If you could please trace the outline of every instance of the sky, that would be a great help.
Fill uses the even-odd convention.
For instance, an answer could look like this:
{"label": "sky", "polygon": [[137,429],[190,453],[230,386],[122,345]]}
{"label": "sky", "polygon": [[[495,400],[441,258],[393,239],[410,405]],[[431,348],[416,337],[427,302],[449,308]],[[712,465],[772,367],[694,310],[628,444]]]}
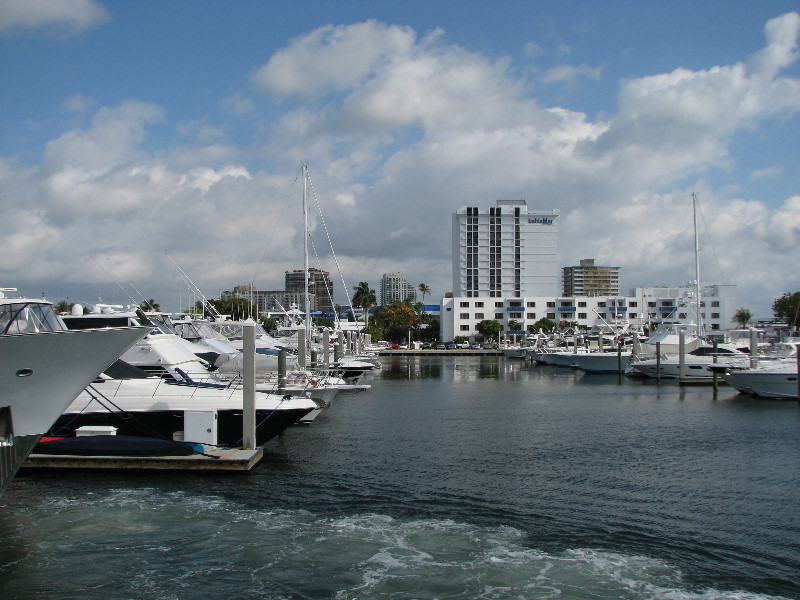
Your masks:
{"label": "sky", "polygon": [[622,293],[636,286],[685,285],[694,278],[693,192],[699,200],[701,282],[737,284],[739,304],[759,317],[770,317],[774,299],[800,289],[800,19],[796,1],[447,1],[199,1],[0,0],[0,286],[56,301],[121,304],[153,298],[166,310],[181,311],[193,303],[192,285],[211,299],[239,284],[283,290],[285,271],[304,268],[301,163],[309,167],[310,266],[330,271],[337,303],[346,304],[361,280],[378,290],[382,273],[397,272],[432,289],[427,304],[452,291],[451,214],[465,205],[488,209],[498,199],[525,199],[530,209],[559,209],[559,264],[566,267],[592,257],[599,265],[620,266]]}

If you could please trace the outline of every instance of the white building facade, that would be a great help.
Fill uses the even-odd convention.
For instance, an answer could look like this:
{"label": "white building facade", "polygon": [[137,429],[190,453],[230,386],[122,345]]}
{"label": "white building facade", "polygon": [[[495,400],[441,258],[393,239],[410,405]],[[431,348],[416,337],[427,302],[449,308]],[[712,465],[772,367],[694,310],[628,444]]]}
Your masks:
{"label": "white building facade", "polygon": [[458,297],[479,298],[483,297],[498,298],[555,295],[559,293],[558,240],[558,210],[531,211],[524,200],[497,200],[495,207],[482,211],[477,207],[463,207],[452,215],[453,295]]}
{"label": "white building facade", "polygon": [[[582,329],[629,325],[635,329],[647,324],[651,331],[662,322],[698,323],[697,304],[694,287],[688,285],[684,287],[658,287],[636,288],[627,296],[538,296],[497,298],[493,297],[456,297],[443,299],[441,309],[441,340],[451,340],[458,336],[473,340],[478,337],[477,324],[483,320],[497,320],[504,334],[517,335],[528,332],[529,327],[543,317],[562,325],[575,324]],[[737,308],[737,289],[735,285],[711,285],[702,288],[699,311],[701,322],[705,332],[734,328]],[[511,321],[517,322],[513,328],[508,325]]]}
{"label": "white building facade", "polygon": [[416,302],[416,288],[410,284],[407,278],[399,273],[387,273],[382,276],[380,283],[380,306],[386,306],[391,305],[394,300],[402,302],[409,299],[412,304]]}

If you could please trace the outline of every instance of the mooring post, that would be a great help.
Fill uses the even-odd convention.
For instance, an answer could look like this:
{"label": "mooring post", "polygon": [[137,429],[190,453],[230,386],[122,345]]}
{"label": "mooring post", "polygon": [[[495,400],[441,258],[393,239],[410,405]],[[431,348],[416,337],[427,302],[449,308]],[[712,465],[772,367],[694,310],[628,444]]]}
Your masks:
{"label": "mooring post", "polygon": [[656,364],[657,382],[660,383],[661,379],[661,343],[656,341]]}
{"label": "mooring post", "polygon": [[[718,375],[716,369],[712,369],[712,378],[713,392],[715,398],[718,391]],[[713,343],[713,352],[712,363],[715,364],[718,362],[718,342],[716,339]]]}
{"label": "mooring post", "polygon": [[307,365],[306,360],[306,333],[305,329],[298,329],[298,365],[301,370],[305,370]]}
{"label": "mooring post", "polygon": [[685,331],[681,330],[679,333],[679,379],[680,383],[683,383],[685,379],[686,359],[685,354]]}
{"label": "mooring post", "polygon": [[326,328],[323,333],[323,364],[326,366],[330,364],[330,333]]}
{"label": "mooring post", "polygon": [[248,450],[255,449],[256,443],[255,385],[255,323],[247,320],[243,325],[243,449]]}
{"label": "mooring post", "polygon": [[286,362],[287,354],[286,350],[280,350],[278,354],[278,392],[281,394],[285,393],[286,389],[287,377],[287,366]]}

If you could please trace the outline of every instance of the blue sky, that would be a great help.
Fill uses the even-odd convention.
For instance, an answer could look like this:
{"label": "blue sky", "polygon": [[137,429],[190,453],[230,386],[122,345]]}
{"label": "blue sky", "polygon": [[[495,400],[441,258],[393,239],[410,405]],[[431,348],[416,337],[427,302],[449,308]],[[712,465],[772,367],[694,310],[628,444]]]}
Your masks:
{"label": "blue sky", "polygon": [[800,61],[797,56],[800,21],[795,2],[132,2],[0,0],[0,194],[1,284],[56,300],[121,302],[128,283],[175,311],[190,299],[167,254],[210,296],[252,280],[260,288],[281,289],[284,270],[302,267],[302,226],[296,179],[301,160],[307,162],[337,260],[333,262],[320,218],[312,220],[319,266],[333,273],[339,302],[346,303],[336,263],[349,290],[362,280],[377,288],[382,273],[397,271],[432,288],[434,299],[450,289],[450,213],[465,205],[491,206],[497,198],[525,198],[531,208],[560,209],[559,250],[563,267],[588,257],[622,267],[622,286],[683,284],[692,278],[690,193],[698,192],[708,234],[703,247],[704,281],[738,284],[740,304],[765,317],[774,298],[800,288],[797,262],[800,237]]}

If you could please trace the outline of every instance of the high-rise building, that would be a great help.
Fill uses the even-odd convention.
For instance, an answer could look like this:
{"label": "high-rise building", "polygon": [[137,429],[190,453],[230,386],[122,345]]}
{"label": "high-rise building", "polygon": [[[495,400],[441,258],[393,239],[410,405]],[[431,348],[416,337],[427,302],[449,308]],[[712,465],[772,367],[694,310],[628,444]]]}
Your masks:
{"label": "high-rise building", "polygon": [[615,296],[620,294],[619,279],[619,267],[603,266],[594,265],[594,259],[582,259],[579,266],[563,267],[563,296]]}
{"label": "high-rise building", "polygon": [[387,273],[382,276],[380,284],[380,306],[387,306],[396,300],[402,302],[409,299],[412,304],[416,302],[416,288],[410,284],[407,278],[399,273]]}
{"label": "high-rise building", "polygon": [[[333,310],[334,306],[332,299],[334,291],[332,282],[330,278],[330,273],[316,268],[309,268],[308,272],[309,278],[309,293],[314,295],[314,300],[310,302],[312,310]],[[285,287],[287,292],[305,292],[304,270],[285,271]]]}
{"label": "high-rise building", "polygon": [[454,296],[469,297],[514,297],[556,295],[559,291],[558,248],[558,225],[559,210],[547,210],[529,211],[525,200],[496,200],[496,206],[482,212],[476,207],[465,207],[452,214],[453,276]]}
{"label": "high-rise building", "polygon": [[[259,312],[280,312],[294,308],[305,311],[305,297],[303,291],[269,290],[259,290],[250,285],[239,285],[234,287],[232,291],[226,291],[221,294],[221,299],[240,298],[246,299],[254,304]],[[314,294],[309,294],[309,300],[310,310],[314,310],[315,298]]]}

